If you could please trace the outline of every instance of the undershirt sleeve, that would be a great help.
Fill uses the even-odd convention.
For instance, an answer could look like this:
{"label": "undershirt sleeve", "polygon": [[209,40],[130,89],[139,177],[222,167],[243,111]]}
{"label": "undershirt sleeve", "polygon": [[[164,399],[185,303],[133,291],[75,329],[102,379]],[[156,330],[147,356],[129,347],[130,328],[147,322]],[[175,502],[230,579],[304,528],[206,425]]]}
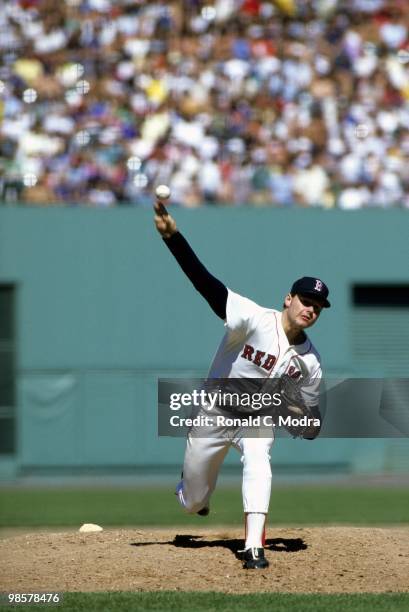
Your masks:
{"label": "undershirt sleeve", "polygon": [[184,272],[196,289],[206,300],[217,316],[224,320],[226,319],[226,309],[228,290],[224,284],[208,272],[204,265],[200,261],[186,240],[180,232],[177,232],[169,238],[164,238],[163,240],[177,261]]}

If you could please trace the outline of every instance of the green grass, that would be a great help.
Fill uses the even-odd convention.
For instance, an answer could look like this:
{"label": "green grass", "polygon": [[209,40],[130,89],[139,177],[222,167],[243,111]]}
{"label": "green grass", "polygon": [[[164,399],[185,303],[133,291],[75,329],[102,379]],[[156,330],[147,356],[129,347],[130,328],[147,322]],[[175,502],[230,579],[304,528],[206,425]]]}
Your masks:
{"label": "green grass", "polygon": [[[271,611],[276,612],[327,612],[331,610],[338,612],[405,612],[409,607],[409,594],[403,593],[374,595],[374,594],[317,595],[263,593],[247,595],[229,595],[211,592],[195,592],[179,593],[162,591],[154,593],[66,593],[60,606],[45,606],[45,610],[68,611],[108,611],[120,612],[152,610],[165,612],[170,610],[218,612],[247,612],[251,609],[257,612]],[[39,607],[24,605],[24,610],[38,610]],[[5,606],[0,610],[15,611],[17,607]]]}
{"label": "green grass", "polygon": [[[212,500],[212,511],[207,519],[188,515],[181,510],[171,489],[159,488],[129,489],[114,488],[100,489],[74,489],[60,488],[34,489],[0,488],[0,527],[76,526],[88,522],[114,526],[129,525],[141,526],[145,525],[166,526],[185,525],[242,525],[243,518],[240,487],[218,489]],[[345,524],[364,525],[409,523],[409,490],[405,488],[342,488],[319,486],[305,486],[301,487],[273,488],[268,522],[279,524]]]}

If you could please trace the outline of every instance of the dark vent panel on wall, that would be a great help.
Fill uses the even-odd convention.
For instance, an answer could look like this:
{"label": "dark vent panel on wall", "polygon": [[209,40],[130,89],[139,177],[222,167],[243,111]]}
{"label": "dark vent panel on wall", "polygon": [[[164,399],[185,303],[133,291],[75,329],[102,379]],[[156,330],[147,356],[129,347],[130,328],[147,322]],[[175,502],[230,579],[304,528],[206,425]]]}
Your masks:
{"label": "dark vent panel on wall", "polygon": [[352,354],[360,374],[367,376],[409,377],[409,284],[397,283],[358,283],[351,286],[351,296],[352,308],[350,332],[350,341]]}

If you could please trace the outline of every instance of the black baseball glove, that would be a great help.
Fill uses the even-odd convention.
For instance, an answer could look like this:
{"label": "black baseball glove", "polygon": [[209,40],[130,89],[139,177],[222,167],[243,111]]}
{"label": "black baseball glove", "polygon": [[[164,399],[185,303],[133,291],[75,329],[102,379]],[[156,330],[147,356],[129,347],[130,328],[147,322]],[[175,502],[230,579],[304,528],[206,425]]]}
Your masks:
{"label": "black baseball glove", "polygon": [[289,376],[283,376],[280,380],[280,390],[281,404],[276,407],[275,422],[277,426],[284,426],[287,431],[294,437],[299,437],[310,440],[315,438],[320,434],[322,419],[318,406],[308,406],[303,398],[299,384]]}

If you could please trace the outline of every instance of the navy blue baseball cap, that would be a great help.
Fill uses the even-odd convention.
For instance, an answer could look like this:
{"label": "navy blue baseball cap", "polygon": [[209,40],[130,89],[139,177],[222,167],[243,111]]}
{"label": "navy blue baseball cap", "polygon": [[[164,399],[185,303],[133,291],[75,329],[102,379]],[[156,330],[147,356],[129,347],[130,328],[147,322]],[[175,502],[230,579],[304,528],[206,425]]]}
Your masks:
{"label": "navy blue baseball cap", "polygon": [[329,290],[325,283],[319,279],[312,277],[302,277],[294,282],[291,288],[291,294],[297,294],[309,296],[313,297],[320,301],[325,308],[329,308],[331,305],[327,298],[329,294]]}

